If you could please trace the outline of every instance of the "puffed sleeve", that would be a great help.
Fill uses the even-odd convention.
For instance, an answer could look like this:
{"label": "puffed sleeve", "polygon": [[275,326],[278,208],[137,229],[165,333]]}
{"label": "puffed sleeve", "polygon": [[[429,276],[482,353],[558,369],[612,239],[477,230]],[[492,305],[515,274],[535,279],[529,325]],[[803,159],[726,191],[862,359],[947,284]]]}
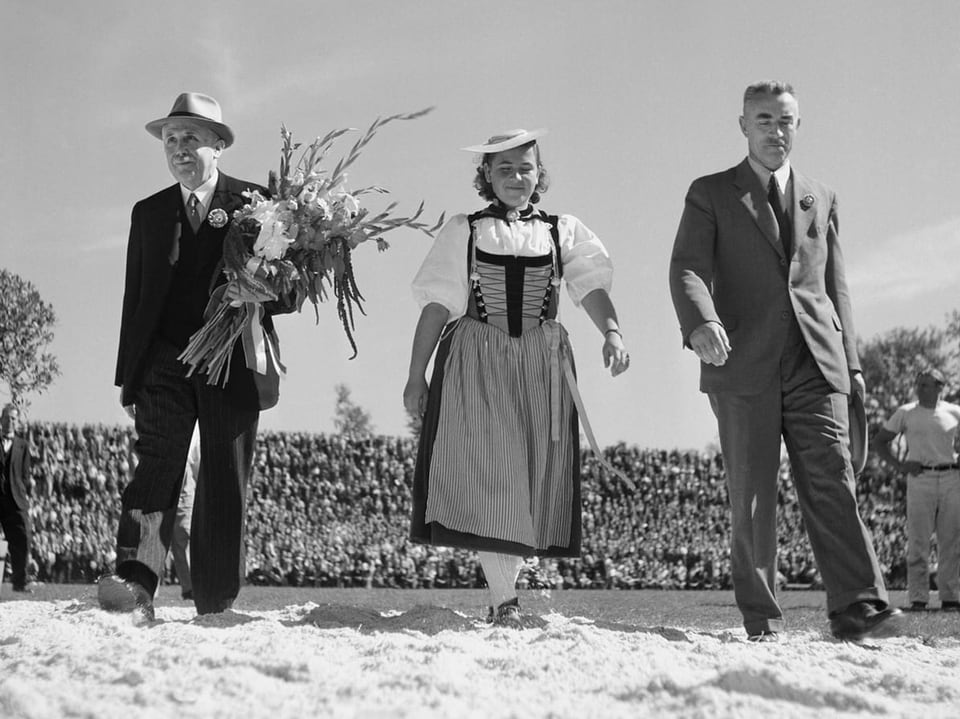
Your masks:
{"label": "puffed sleeve", "polygon": [[570,298],[578,306],[586,295],[598,288],[609,292],[612,285],[613,265],[605,247],[597,236],[575,217],[570,215],[560,215],[558,223],[558,227],[564,278]]}
{"label": "puffed sleeve", "polygon": [[412,292],[415,300],[421,308],[431,303],[441,304],[449,310],[451,320],[461,317],[466,311],[469,288],[468,267],[466,253],[469,229],[466,215],[459,214],[452,217],[441,229],[415,277],[412,284]]}

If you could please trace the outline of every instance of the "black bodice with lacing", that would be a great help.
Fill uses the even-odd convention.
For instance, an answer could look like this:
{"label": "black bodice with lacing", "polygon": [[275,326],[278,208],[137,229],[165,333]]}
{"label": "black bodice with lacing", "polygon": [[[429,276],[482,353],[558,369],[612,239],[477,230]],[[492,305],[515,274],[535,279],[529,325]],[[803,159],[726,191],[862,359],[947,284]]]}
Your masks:
{"label": "black bodice with lacing", "polygon": [[[518,213],[495,204],[467,217],[470,230],[467,253],[471,292],[467,315],[479,321],[497,326],[514,337],[520,337],[525,330],[538,326],[545,320],[554,319],[557,314],[558,292],[562,270],[557,216],[534,210],[530,207]],[[493,254],[476,248],[474,223],[486,216],[509,222],[530,222],[541,221],[549,225],[551,238],[551,253],[537,256],[520,256]]]}

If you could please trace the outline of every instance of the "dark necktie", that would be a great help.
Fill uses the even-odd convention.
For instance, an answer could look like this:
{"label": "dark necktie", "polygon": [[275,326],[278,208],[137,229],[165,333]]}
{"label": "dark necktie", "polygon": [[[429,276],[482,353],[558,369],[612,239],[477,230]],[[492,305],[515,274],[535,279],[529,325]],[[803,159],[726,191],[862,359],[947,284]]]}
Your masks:
{"label": "dark necktie", "polygon": [[768,200],[772,208],[778,224],[780,241],[786,258],[789,260],[792,254],[792,229],[788,219],[782,207],[780,195],[775,176],[771,174],[770,180],[768,186]]}
{"label": "dark necktie", "polygon": [[195,194],[191,193],[189,197],[187,205],[188,215],[188,219],[195,234],[198,230],[203,219],[201,218],[198,197]]}

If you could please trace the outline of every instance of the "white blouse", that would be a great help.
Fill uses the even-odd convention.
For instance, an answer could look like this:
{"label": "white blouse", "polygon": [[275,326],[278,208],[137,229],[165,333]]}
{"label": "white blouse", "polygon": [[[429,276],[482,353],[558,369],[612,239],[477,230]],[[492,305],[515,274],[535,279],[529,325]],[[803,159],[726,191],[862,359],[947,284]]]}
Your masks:
{"label": "white blouse", "polygon": [[[441,229],[412,283],[413,296],[421,308],[431,303],[439,303],[448,309],[450,321],[465,315],[470,291],[467,250],[469,229],[466,215],[460,214],[452,217]],[[597,289],[611,291],[613,267],[609,256],[600,239],[573,215],[559,215],[558,230],[563,276],[570,297],[577,307],[586,295]],[[539,256],[551,253],[550,225],[540,219],[510,223],[493,217],[484,217],[477,220],[476,248],[492,254],[520,256]]]}

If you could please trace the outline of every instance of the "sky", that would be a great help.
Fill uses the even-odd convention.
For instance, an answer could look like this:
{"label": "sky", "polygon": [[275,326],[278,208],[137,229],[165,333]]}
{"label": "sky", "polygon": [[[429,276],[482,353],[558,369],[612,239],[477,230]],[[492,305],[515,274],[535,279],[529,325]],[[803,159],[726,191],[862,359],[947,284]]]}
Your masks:
{"label": "sky", "polygon": [[[716,442],[716,423],[698,386],[699,365],[681,341],[667,286],[667,262],[690,181],[737,164],[747,151],[737,124],[744,86],[761,79],[786,79],[796,88],[802,121],[791,159],[797,170],[831,185],[838,192],[840,226],[859,337],[867,340],[896,327],[940,326],[959,303],[954,292],[960,247],[960,204],[955,200],[960,152],[960,5],[953,0],[912,3],[887,0],[813,0],[803,3],[630,0],[448,0],[323,2],[183,2],[6,0],[0,36],[0,80],[6,111],[0,114],[0,265],[34,284],[59,317],[52,349],[63,373],[44,394],[30,396],[29,418],[74,423],[126,423],[113,382],[130,211],[136,201],[172,184],[160,146],[143,125],[167,114],[180,91],[206,92],[218,99],[237,139],[220,160],[225,173],[260,183],[278,165],[281,122],[304,142],[335,128],[367,126],[379,116],[434,107],[423,119],[384,127],[349,173],[351,186],[383,185],[404,211],[424,200],[428,217],[476,210],[482,203],[472,187],[472,156],[458,149],[510,128],[549,128],[540,145],[553,182],[540,207],[577,216],[605,242],[616,267],[612,294],[633,361],[629,372],[612,379],[599,358],[603,338],[565,294],[560,317],[571,333],[587,415],[601,446],[621,441],[642,447],[700,449]],[[418,310],[408,286],[432,241],[405,229],[389,236],[389,252],[361,245],[353,259],[367,314],[356,319],[359,354],[354,360],[331,305],[276,320],[287,374],[278,406],[261,414],[261,429],[332,432],[336,384],[345,384],[381,434],[407,434],[402,397]],[[332,158],[350,150],[346,140]]]}

